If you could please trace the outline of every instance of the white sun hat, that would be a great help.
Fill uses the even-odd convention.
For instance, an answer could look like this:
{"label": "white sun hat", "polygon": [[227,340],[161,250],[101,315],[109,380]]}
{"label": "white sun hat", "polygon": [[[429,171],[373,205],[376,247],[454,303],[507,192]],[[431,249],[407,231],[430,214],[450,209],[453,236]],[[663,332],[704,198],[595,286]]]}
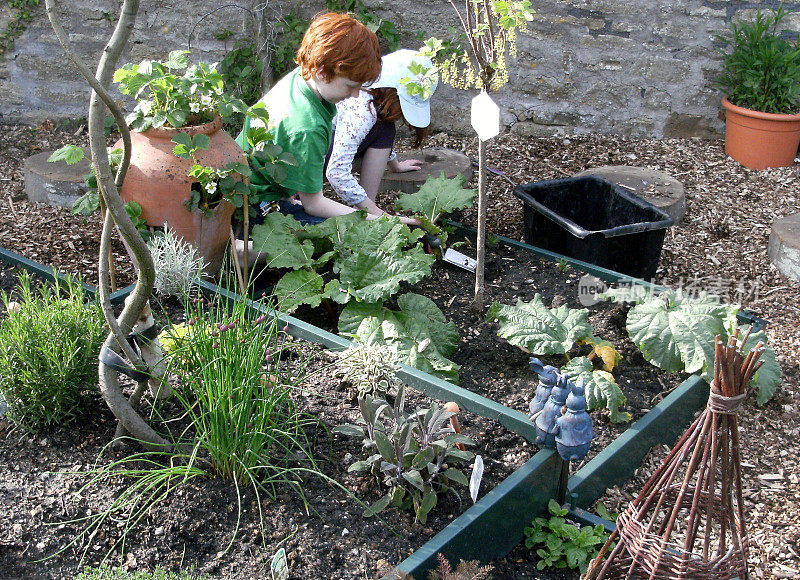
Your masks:
{"label": "white sun hat", "polygon": [[[434,66],[432,61],[427,57],[414,50],[402,49],[382,57],[382,71],[380,77],[367,88],[395,88],[398,94],[403,115],[409,124],[416,127],[427,127],[430,123],[430,97],[435,91],[438,85],[438,74],[429,75],[424,72],[415,74],[411,70],[411,64],[418,64],[429,72]],[[425,91],[425,98],[417,92]]]}

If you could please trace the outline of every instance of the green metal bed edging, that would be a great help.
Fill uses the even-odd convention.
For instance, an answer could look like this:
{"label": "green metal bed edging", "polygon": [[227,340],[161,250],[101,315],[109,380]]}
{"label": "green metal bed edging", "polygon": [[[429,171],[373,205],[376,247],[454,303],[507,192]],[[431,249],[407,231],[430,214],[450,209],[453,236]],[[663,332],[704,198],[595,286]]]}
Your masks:
{"label": "green metal bed edging", "polygon": [[[63,282],[67,281],[67,276],[59,272],[55,269],[49,266],[36,262],[16,253],[0,247],[0,261],[21,267],[26,270],[34,272],[39,276],[52,282],[58,281]],[[130,285],[111,294],[110,299],[113,305],[122,302],[125,298],[133,289],[135,285]],[[85,293],[93,298],[97,298],[98,292],[97,287],[82,281],[81,285]]]}
{"label": "green metal bed edging", "polygon": [[[31,271],[43,278],[52,282],[66,282],[68,277],[53,268],[34,261],[14,252],[0,248],[0,261],[17,266],[21,267],[26,270]],[[81,285],[85,293],[93,297],[96,295],[96,287],[81,281]]]}
{"label": "green metal bed edging", "polygon": [[[398,565],[398,569],[418,580],[427,578],[428,571],[437,567],[437,553],[441,553],[454,563],[461,559],[469,560],[478,559],[484,562],[504,556],[520,542],[524,535],[524,527],[530,525],[530,514],[545,513],[549,499],[556,495],[559,473],[559,459],[554,450],[541,450],[522,466],[406,559]],[[383,580],[394,579],[394,575],[386,575]]]}

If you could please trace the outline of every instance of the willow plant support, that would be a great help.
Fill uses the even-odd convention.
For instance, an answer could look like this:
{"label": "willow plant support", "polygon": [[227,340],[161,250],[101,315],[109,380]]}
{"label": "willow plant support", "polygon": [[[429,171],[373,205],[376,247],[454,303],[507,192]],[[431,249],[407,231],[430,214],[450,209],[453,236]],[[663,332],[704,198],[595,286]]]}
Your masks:
{"label": "willow plant support", "polygon": [[761,341],[746,356],[742,351],[750,332],[740,342],[738,330],[726,343],[717,336],[714,375],[707,407],[689,428],[636,498],[618,518],[616,529],[588,569],[584,579],[624,578],[720,580],[732,578],[748,579],[747,563],[749,547],[742,492],[740,447],[737,413],[751,392],[748,386],[753,376],[763,363],[759,359],[764,350]]}

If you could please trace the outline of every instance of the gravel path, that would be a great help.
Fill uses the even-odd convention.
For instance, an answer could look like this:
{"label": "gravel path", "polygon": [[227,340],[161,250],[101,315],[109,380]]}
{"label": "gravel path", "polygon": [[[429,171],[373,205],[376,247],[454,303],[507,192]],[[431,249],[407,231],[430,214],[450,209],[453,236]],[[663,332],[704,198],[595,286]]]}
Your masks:
{"label": "gravel path", "polygon": [[[491,176],[489,231],[521,239],[522,213],[519,201],[511,195],[511,184],[565,177],[598,165],[630,165],[648,167],[669,173],[684,184],[687,196],[687,218],[667,235],[656,281],[670,286],[720,287],[734,300],[737,288],[745,288],[741,304],[769,321],[767,331],[783,369],[782,384],[775,398],[761,409],[750,402],[741,418],[744,469],[751,538],[751,562],[755,578],[800,578],[800,469],[795,448],[800,432],[800,393],[797,389],[800,367],[800,284],[781,275],[768,261],[767,248],[771,224],[776,219],[798,211],[800,167],[752,171],[725,157],[721,141],[683,140],[633,140],[610,136],[582,135],[527,139],[506,135],[493,140],[488,147],[488,163],[508,176]],[[96,282],[96,258],[100,226],[96,219],[82,220],[61,209],[30,205],[25,199],[22,161],[26,156],[67,143],[85,143],[85,127],[59,127],[49,123],[38,127],[0,126],[0,246],[63,270],[82,273],[90,283]],[[623,489],[609,492],[613,507],[622,507],[637,491],[665,450],[656,449],[633,481]],[[476,142],[438,133],[430,144],[461,150],[476,158]],[[466,224],[474,220],[473,213],[464,214]],[[121,282],[131,270],[121,267]]]}

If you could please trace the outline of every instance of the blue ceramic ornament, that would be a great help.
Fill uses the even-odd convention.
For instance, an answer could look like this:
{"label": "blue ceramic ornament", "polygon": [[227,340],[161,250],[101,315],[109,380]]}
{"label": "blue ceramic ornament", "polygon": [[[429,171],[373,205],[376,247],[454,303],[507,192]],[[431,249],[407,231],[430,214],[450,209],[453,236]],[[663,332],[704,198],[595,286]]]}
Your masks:
{"label": "blue ceramic ornament", "polygon": [[530,412],[529,417],[534,421],[536,416],[543,408],[553,388],[557,382],[559,376],[557,368],[549,365],[543,366],[540,360],[531,356],[530,363],[531,368],[539,375],[539,382],[535,394],[529,405]]}
{"label": "blue ceramic ornament", "polygon": [[557,433],[555,438],[557,451],[564,461],[582,460],[588,452],[593,438],[593,427],[592,420],[587,411],[587,402],[585,396],[584,383],[582,379],[577,385],[573,385],[570,393],[566,400],[566,413],[556,419]]}
{"label": "blue ceramic ornament", "polygon": [[556,444],[555,437],[558,429],[556,421],[560,416],[570,390],[570,384],[568,381],[568,376],[556,373],[558,378],[550,393],[550,395],[542,410],[537,416],[535,420],[536,430],[537,435],[536,442],[539,446],[550,448],[555,448]]}

